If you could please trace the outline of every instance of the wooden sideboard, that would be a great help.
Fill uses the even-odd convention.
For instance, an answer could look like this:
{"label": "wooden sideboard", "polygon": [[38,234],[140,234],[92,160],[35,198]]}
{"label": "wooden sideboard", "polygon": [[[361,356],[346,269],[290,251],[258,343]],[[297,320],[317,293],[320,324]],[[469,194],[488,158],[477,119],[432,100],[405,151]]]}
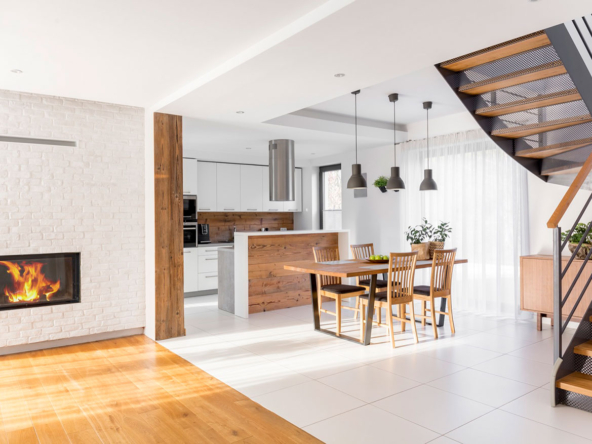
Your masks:
{"label": "wooden sideboard", "polygon": [[[521,309],[537,313],[537,327],[540,331],[542,325],[542,317],[552,317],[553,313],[553,260],[551,255],[533,255],[520,257],[520,279]],[[582,274],[575,286],[563,310],[564,318],[569,314],[586,283],[586,277],[592,275],[592,261],[588,261]],[[583,260],[574,260],[562,282],[562,291],[564,297],[582,265]],[[579,321],[585,313],[592,299],[592,284],[587,289],[580,305],[574,313],[573,321]],[[567,264],[569,257],[563,257],[563,268]]]}

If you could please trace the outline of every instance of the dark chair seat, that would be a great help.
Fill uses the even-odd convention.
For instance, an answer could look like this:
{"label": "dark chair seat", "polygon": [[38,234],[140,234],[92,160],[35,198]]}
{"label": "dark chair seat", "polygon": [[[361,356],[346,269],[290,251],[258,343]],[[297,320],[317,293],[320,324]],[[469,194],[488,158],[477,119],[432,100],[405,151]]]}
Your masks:
{"label": "dark chair seat", "polygon": [[414,286],[414,294],[422,295],[426,296],[430,296],[430,286],[420,285],[422,286]]}
{"label": "dark chair seat", "polygon": [[[388,286],[388,282],[387,280],[377,279],[376,288],[387,288]],[[359,280],[359,285],[370,287],[370,279]]]}
{"label": "dark chair seat", "polygon": [[[375,297],[375,302],[386,302],[387,300],[387,296],[376,294]],[[361,298],[359,299],[367,300],[365,301],[369,300],[369,295],[363,295],[359,297]]]}
{"label": "dark chair seat", "polygon": [[328,292],[336,294],[345,294],[365,291],[365,288],[357,286],[350,285],[336,284],[331,285],[326,285],[321,287],[322,290]]}

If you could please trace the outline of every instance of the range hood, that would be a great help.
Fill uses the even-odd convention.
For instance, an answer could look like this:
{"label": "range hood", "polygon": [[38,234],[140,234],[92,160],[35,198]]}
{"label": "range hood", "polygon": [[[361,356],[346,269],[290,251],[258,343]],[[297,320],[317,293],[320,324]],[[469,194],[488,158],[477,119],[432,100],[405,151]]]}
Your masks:
{"label": "range hood", "polygon": [[295,201],[295,171],[294,148],[294,141],[287,139],[269,140],[269,183],[270,201]]}

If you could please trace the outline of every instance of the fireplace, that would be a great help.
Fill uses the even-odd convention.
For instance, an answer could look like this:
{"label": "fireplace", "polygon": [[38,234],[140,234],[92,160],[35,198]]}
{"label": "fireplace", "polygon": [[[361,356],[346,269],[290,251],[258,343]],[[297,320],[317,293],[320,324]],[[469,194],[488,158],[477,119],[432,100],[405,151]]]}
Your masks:
{"label": "fireplace", "polygon": [[43,254],[0,256],[0,310],[16,309],[20,308],[63,304],[76,303],[80,302],[80,253],[60,253],[56,254]]}

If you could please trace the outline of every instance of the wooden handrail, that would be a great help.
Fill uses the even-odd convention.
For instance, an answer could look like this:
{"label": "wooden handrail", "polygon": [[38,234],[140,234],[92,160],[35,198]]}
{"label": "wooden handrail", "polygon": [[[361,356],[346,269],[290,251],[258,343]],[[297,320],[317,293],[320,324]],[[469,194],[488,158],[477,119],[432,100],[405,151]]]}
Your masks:
{"label": "wooden handrail", "polygon": [[561,201],[553,213],[547,224],[547,228],[558,228],[559,223],[575,197],[588,175],[592,169],[592,152],[585,162],[566,192]]}

